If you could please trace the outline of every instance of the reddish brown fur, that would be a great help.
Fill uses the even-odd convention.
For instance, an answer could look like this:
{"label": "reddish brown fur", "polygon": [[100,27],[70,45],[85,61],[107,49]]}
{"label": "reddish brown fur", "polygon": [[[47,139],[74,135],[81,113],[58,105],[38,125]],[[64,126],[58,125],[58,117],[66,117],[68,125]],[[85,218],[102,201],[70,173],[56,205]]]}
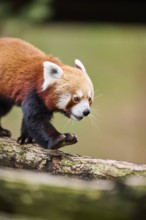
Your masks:
{"label": "reddish brown fur", "polygon": [[[58,59],[51,56],[46,55],[41,51],[29,44],[23,41],[18,39],[6,38],[1,38],[0,41],[0,95],[11,98],[19,105],[20,105],[30,91],[34,87],[40,95],[42,99],[44,99],[46,104],[51,108],[53,108],[55,98],[55,94],[52,92],[50,93],[49,89],[42,93],[40,93],[43,82],[43,62],[48,61],[53,62],[59,65],[62,65]],[[46,94],[47,96],[49,91],[49,95],[46,100]]]}
{"label": "reddish brown fur", "polygon": [[[63,64],[61,62],[59,59],[51,56],[49,56],[44,53],[30,44],[21,40],[12,38],[1,38],[0,41],[0,96],[4,96],[10,98],[15,101],[16,104],[21,105],[22,102],[32,89],[35,89],[47,107],[51,110],[55,110],[56,106],[57,99],[60,93],[64,93],[68,92],[72,94],[75,94],[77,90],[81,89],[84,95],[83,99],[84,98],[88,98],[87,92],[92,89],[92,84],[86,75],[82,73],[81,69],[71,67]],[[44,73],[43,64],[44,61],[49,61],[54,63],[58,65],[63,69],[64,73],[63,77],[59,80],[58,84],[50,87],[42,92],[42,86],[44,79],[43,71]],[[71,101],[68,107],[70,107],[74,104]]]}

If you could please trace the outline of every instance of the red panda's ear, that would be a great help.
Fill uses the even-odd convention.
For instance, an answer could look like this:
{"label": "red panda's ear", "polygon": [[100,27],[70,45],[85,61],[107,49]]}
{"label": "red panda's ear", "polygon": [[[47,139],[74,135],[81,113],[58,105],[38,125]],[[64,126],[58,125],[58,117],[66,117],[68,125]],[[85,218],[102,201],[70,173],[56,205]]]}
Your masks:
{"label": "red panda's ear", "polygon": [[43,61],[44,73],[44,81],[42,87],[43,90],[47,89],[54,81],[62,77],[63,73],[62,67],[61,69],[58,65],[57,65],[51,62],[47,61],[45,61],[44,63]]}
{"label": "red panda's ear", "polygon": [[83,64],[79,59],[75,59],[75,64],[76,68],[82,69],[81,70],[85,73],[86,73],[86,70]]}

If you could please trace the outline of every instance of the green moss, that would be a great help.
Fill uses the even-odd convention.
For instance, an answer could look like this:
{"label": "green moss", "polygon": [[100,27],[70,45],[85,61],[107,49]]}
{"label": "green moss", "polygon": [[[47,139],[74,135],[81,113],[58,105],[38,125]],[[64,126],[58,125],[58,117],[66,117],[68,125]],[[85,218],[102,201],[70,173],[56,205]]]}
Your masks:
{"label": "green moss", "polygon": [[[63,187],[57,187],[46,185],[41,185],[35,184],[34,187],[26,183],[12,182],[7,183],[7,181],[0,181],[0,210],[4,213],[10,213],[18,218],[19,215],[27,218],[25,219],[43,219],[70,220],[91,219],[93,220],[97,218],[107,220],[123,220],[121,219],[133,220],[134,213],[138,211],[140,207],[141,199],[143,196],[143,192],[137,188],[137,194],[127,188],[125,192],[121,193],[120,189],[117,188],[114,193],[106,191],[102,191],[89,188],[83,189],[73,188],[68,185]],[[118,211],[118,210],[122,209],[122,212]]]}

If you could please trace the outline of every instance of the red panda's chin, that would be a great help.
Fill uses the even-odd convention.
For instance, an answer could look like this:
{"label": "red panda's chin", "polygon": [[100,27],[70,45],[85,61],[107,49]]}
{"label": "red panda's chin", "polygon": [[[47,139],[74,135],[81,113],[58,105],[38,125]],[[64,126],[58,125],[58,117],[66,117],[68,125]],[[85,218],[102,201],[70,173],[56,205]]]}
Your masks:
{"label": "red panda's chin", "polygon": [[64,111],[66,110],[61,110],[62,113],[67,117],[73,120],[78,121],[83,119],[83,117],[82,116],[78,116],[70,112]]}
{"label": "red panda's chin", "polygon": [[78,121],[83,119],[83,117],[74,115],[75,114],[70,114],[70,118],[73,120],[74,120]]}

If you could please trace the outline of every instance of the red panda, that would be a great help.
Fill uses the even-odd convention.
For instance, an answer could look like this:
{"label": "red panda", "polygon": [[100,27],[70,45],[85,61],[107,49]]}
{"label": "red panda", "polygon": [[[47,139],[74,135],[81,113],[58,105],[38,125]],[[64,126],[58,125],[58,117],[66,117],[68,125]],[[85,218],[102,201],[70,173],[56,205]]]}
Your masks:
{"label": "red panda", "polygon": [[[43,147],[49,149],[57,149],[63,146],[73,144],[77,142],[77,137],[73,134],[68,133],[62,134],[54,128],[50,121],[51,121],[54,112],[61,112],[66,116],[74,120],[80,120],[90,113],[90,107],[93,101],[94,92],[92,82],[88,75],[84,66],[80,60],[75,60],[75,67],[73,67],[63,64],[58,58],[47,55],[30,44],[22,40],[13,38],[1,38],[0,41],[0,119],[9,112],[14,104],[22,107],[23,117],[20,137],[18,139],[18,143],[23,144],[34,141]],[[0,136],[12,136],[9,130],[3,129],[0,122]]]}

